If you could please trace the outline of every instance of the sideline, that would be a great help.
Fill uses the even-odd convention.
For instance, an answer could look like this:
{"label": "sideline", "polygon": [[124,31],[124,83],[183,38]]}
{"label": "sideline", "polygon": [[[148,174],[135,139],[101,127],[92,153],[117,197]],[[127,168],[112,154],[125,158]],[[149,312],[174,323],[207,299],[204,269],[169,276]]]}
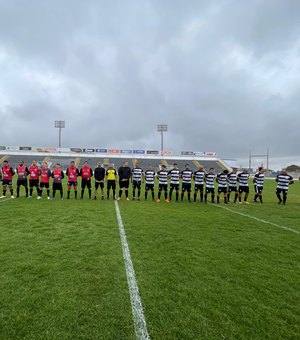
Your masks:
{"label": "sideline", "polygon": [[257,217],[239,212],[235,211],[223,206],[214,204],[215,207],[221,208],[232,213],[240,215],[263,223],[271,225],[284,230],[292,232],[298,235],[300,234],[300,231],[298,231],[296,230],[285,226],[279,225],[275,223],[261,219]]}
{"label": "sideline", "polygon": [[151,340],[148,332],[143,310],[141,299],[139,292],[138,286],[136,281],[135,274],[129,248],[126,237],[126,235],[119,208],[117,201],[115,201],[115,206],[118,223],[123,255],[124,260],[129,291],[135,328],[136,338],[140,340]]}

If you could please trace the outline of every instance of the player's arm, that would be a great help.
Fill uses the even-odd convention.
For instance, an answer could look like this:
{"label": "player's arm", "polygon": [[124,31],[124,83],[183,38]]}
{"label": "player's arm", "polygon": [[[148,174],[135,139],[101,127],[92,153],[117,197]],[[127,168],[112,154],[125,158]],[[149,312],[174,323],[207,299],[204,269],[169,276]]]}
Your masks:
{"label": "player's arm", "polygon": [[259,175],[255,175],[253,179],[253,183],[256,183],[258,176]]}
{"label": "player's arm", "polygon": [[64,179],[65,176],[63,171],[61,169],[61,179]]}
{"label": "player's arm", "polygon": [[93,171],[90,167],[90,176],[93,177]]}
{"label": "player's arm", "polygon": [[275,180],[277,182],[279,182],[278,175]]}
{"label": "player's arm", "polygon": [[293,178],[294,177],[290,176],[289,184],[293,184],[294,182]]}
{"label": "player's arm", "polygon": [[12,174],[13,177],[15,173],[15,171],[11,166],[10,170]]}
{"label": "player's arm", "polygon": [[79,174],[78,176],[82,176],[82,169],[80,169]]}

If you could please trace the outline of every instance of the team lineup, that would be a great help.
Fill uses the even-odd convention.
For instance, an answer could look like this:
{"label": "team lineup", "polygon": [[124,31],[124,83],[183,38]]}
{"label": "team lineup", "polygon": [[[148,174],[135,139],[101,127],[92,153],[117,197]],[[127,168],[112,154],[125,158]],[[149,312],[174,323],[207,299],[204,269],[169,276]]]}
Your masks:
{"label": "team lineup", "polygon": [[[78,199],[78,177],[81,177],[80,199],[84,198],[85,189],[87,189],[89,199],[92,199],[92,177],[94,177],[94,191],[93,198],[97,199],[98,190],[100,189],[102,199],[104,199],[106,185],[106,198],[109,199],[111,191],[113,199],[120,200],[124,191],[125,199],[129,202],[129,188],[131,183],[132,191],[132,200],[140,200],[141,196],[142,183],[145,183],[145,190],[144,199],[147,200],[150,191],[152,200],[161,201],[162,195],[166,203],[172,202],[174,193],[176,202],[182,202],[186,193],[188,202],[201,202],[206,203],[209,198],[211,203],[219,203],[222,197],[225,204],[231,203],[231,197],[234,204],[241,203],[249,204],[248,199],[250,191],[250,174],[246,167],[239,173],[237,168],[233,168],[231,172],[224,170],[216,175],[213,167],[207,173],[201,165],[195,172],[191,170],[189,164],[185,164],[184,170],[180,170],[175,162],[171,170],[167,170],[166,165],[161,165],[161,169],[156,172],[150,163],[145,172],[137,162],[133,169],[129,168],[127,160],[117,171],[111,163],[107,169],[103,168],[100,161],[93,171],[86,160],[79,171],[73,160],[64,174],[58,162],[52,171],[49,168],[47,162],[43,162],[40,168],[34,159],[28,168],[22,160],[15,169],[9,165],[7,160],[4,160],[0,173],[2,180],[3,192],[1,197],[5,199],[8,187],[12,198],[15,198],[13,188],[13,176],[17,175],[16,192],[16,198],[20,197],[20,188],[24,187],[26,197],[31,198],[35,189],[38,199],[42,199],[44,189],[49,200],[56,198],[56,190],[60,195],[60,199],[64,199],[62,181],[67,176],[67,199],[70,199],[70,193],[74,190],[74,198]],[[293,184],[293,178],[287,172],[285,168],[275,179],[277,183],[276,192],[279,204],[286,204],[289,185]],[[253,177],[254,193],[253,202],[263,203],[264,168],[260,167]],[[158,186],[157,198],[155,200],[155,182],[157,178]],[[118,196],[116,196],[117,180],[119,181],[119,189]],[[52,179],[52,194],[50,197],[50,179]],[[218,185],[215,191],[215,181]],[[193,183],[193,196],[191,196]]]}

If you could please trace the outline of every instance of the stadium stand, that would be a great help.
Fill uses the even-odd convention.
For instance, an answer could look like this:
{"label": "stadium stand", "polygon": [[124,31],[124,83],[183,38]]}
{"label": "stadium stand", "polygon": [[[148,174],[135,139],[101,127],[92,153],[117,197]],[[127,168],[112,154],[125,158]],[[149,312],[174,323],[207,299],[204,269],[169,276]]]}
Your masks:
{"label": "stadium stand", "polygon": [[3,151],[0,155],[0,164],[2,164],[4,160],[8,159],[11,166],[16,167],[21,159],[27,165],[31,165],[32,160],[36,160],[40,166],[43,161],[48,163],[49,167],[52,169],[56,163],[60,163],[63,170],[66,170],[72,160],[74,160],[77,167],[81,168],[85,160],[86,162],[87,160],[92,168],[96,167],[97,162],[101,161],[106,169],[111,162],[116,169],[121,166],[126,159],[129,163],[129,166],[134,167],[137,161],[143,169],[147,168],[148,164],[151,164],[155,170],[160,169],[162,164],[166,165],[167,169],[171,169],[174,163],[178,164],[179,169],[184,169],[186,163],[189,163],[191,170],[196,170],[201,164],[207,172],[211,166],[215,168],[216,173],[220,172],[225,169],[231,169],[223,162],[217,158],[205,158],[205,157],[194,159],[194,157],[185,157],[183,159],[179,156],[169,156],[168,158],[164,157],[164,158],[157,156],[132,157],[131,155],[121,157],[120,155],[108,155],[105,157],[97,157],[97,155],[84,154],[80,154],[80,157],[71,153],[68,155],[61,155],[57,153],[53,154],[45,154],[37,152],[29,154],[25,154],[21,151],[8,154],[8,152]]}

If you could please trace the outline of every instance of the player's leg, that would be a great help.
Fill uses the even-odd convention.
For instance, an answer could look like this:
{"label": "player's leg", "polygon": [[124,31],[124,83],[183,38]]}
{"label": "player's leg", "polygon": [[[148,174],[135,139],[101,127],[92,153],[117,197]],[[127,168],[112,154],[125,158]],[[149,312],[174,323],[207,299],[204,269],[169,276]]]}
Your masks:
{"label": "player's leg", "polygon": [[168,192],[167,185],[165,185],[164,189],[164,193],[165,201],[169,202],[168,197]]}
{"label": "player's leg", "polygon": [[222,189],[218,188],[217,195],[217,203],[220,203],[220,198],[221,190]]}
{"label": "player's leg", "polygon": [[194,193],[194,202],[196,202],[198,190],[199,189],[195,184]]}
{"label": "player's leg", "polygon": [[152,200],[154,201],[154,183],[151,187]]}
{"label": "player's leg", "polygon": [[149,188],[146,183],[145,188],[145,200],[147,200],[147,199]]}
{"label": "player's leg", "polygon": [[136,181],[133,181],[132,186],[132,190],[133,188],[132,192],[133,200],[135,200],[136,185]]}
{"label": "player's leg", "polygon": [[20,180],[17,180],[17,191],[16,189],[17,193],[16,197],[18,198],[20,194],[20,187],[21,185]]}
{"label": "player's leg", "polygon": [[249,187],[245,187],[245,193],[244,198],[244,202],[247,202],[248,197],[249,193]]}
{"label": "player's leg", "polygon": [[283,190],[283,204],[285,205],[286,204],[287,196],[287,190]]}
{"label": "player's leg", "polygon": [[99,185],[100,184],[95,182],[94,195],[94,200],[98,199],[97,198],[97,193]]}
{"label": "player's leg", "polygon": [[84,195],[84,191],[85,189],[86,183],[84,179],[82,179],[81,186],[81,195],[80,199],[83,199]]}
{"label": "player's leg", "polygon": [[227,204],[228,203],[227,199],[228,191],[227,193],[227,188],[222,189],[224,190],[224,203]]}
{"label": "player's leg", "polygon": [[71,186],[69,182],[68,181],[67,188],[67,199],[71,198],[70,197]]}
{"label": "player's leg", "polygon": [[141,182],[139,182],[137,186],[138,192],[138,200],[140,200],[141,188]]}
{"label": "player's leg", "polygon": [[189,184],[188,183],[187,190],[188,201],[191,202],[191,185]]}
{"label": "player's leg", "polygon": [[157,202],[160,202],[161,195],[162,189],[162,185],[160,184],[159,183],[158,194]]}
{"label": "player's leg", "polygon": [[14,198],[13,194],[13,190],[12,181],[10,181],[9,184],[9,188],[11,195],[12,198]]}
{"label": "player's leg", "polygon": [[185,189],[185,187],[183,183],[182,186],[181,197],[181,201],[183,201]]}
{"label": "player's leg", "polygon": [[211,190],[211,202],[214,203],[215,203],[215,190],[213,187]]}

